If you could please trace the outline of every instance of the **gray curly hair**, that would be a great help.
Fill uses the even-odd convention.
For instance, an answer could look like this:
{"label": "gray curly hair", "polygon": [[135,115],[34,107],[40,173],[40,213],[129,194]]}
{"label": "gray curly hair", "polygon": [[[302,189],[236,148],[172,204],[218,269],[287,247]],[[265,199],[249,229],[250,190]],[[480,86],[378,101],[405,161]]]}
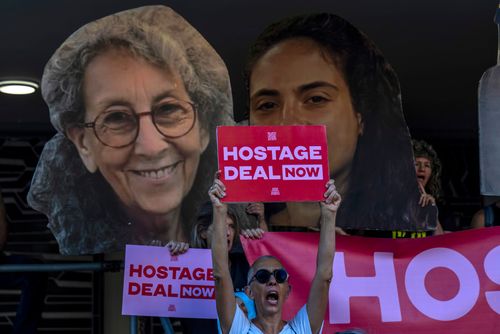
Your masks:
{"label": "gray curly hair", "polygon": [[[112,49],[124,50],[134,56],[140,58],[157,67],[175,70],[180,76],[190,97],[196,106],[201,127],[209,134],[211,140],[201,158],[193,188],[183,202],[183,218],[190,223],[184,224],[186,235],[188,235],[197,207],[204,199],[216,167],[216,125],[233,124],[232,115],[232,99],[228,72],[223,61],[205,39],[186,21],[171,9],[164,6],[147,6],[117,13],[89,23],[77,30],[58,48],[45,67],[41,85],[42,95],[49,108],[51,124],[60,132],[45,147],[34,175],[28,198],[30,205],[49,216],[49,226],[58,240],[61,252],[67,254],[100,252],[104,246],[92,246],[93,241],[78,237],[78,242],[70,244],[68,234],[78,234],[90,230],[84,227],[76,228],[67,224],[76,224],[75,218],[84,219],[82,225],[89,224],[85,215],[75,217],[72,212],[71,222],[65,220],[61,212],[69,204],[54,199],[58,192],[63,196],[74,187],[81,189],[81,182],[93,180],[84,169],[75,147],[65,136],[69,129],[83,122],[85,117],[85,108],[82,91],[82,82],[87,65],[98,55]],[[99,201],[86,199],[85,208],[97,205]],[[70,175],[78,175],[78,184]],[[67,182],[61,185],[61,174]],[[79,208],[83,205],[72,203]],[[103,221],[95,221],[96,225]]]}
{"label": "gray curly hair", "polygon": [[232,104],[228,72],[222,60],[204,38],[186,21],[171,9],[163,6],[147,6],[114,14],[87,24],[75,32],[58,48],[45,67],[41,85],[42,95],[49,107],[51,122],[58,131],[65,133],[68,128],[83,122],[85,114],[82,93],[82,81],[87,65],[98,55],[112,48],[124,49],[154,65],[164,68],[173,67],[180,75],[190,96],[198,107],[205,106],[198,111],[202,126],[206,129],[212,129],[223,120],[231,119]]}

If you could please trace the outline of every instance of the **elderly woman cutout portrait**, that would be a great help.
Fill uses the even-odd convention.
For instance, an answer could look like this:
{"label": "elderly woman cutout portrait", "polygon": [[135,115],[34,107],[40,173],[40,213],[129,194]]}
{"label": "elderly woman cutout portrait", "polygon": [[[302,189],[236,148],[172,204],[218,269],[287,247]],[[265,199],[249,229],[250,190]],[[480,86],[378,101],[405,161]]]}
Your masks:
{"label": "elderly woman cutout portrait", "polygon": [[53,55],[46,66],[42,80],[42,95],[49,107],[51,122],[59,132],[45,147],[36,170],[28,197],[30,205],[48,216],[50,228],[58,241],[61,253],[66,254],[96,253],[122,249],[125,243],[143,244],[166,243],[173,240],[187,242],[193,217],[207,190],[215,168],[215,125],[232,123],[232,102],[228,73],[222,60],[202,36],[185,20],[169,8],[161,6],[150,6],[120,12],[89,23],[72,34]]}

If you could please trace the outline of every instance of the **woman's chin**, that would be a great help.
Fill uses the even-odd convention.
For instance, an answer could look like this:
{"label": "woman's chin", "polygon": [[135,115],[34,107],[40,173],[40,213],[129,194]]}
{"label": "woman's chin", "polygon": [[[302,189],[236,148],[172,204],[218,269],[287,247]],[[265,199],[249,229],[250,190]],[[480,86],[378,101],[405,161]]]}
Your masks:
{"label": "woman's chin", "polygon": [[165,195],[165,196],[141,199],[134,203],[126,204],[125,205],[127,212],[136,218],[142,220],[153,219],[161,217],[168,219],[169,216],[173,218],[176,217],[180,217],[180,212],[182,200],[182,196],[169,195]]}

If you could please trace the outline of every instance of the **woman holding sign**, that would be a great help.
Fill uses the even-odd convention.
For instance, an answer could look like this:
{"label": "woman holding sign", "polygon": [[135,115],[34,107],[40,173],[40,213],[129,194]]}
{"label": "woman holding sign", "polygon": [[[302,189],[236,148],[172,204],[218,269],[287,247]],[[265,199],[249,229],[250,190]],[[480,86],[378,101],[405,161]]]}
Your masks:
{"label": "woman holding sign", "polygon": [[46,66],[42,80],[42,94],[49,107],[51,122],[59,132],[45,147],[33,179],[28,199],[31,206],[47,215],[49,219],[49,226],[58,241],[61,253],[68,254],[98,253],[123,249],[125,243],[139,244],[166,243],[171,240],[187,242],[191,223],[196,210],[206,195],[210,180],[205,176],[212,175],[215,168],[215,125],[232,123],[232,103],[228,73],[222,60],[202,36],[185,20],[169,8],[162,6],[150,6],[120,12],[87,24],[71,35],[54,54]]}
{"label": "woman holding sign", "polygon": [[320,333],[327,306],[329,288],[332,277],[332,269],[335,246],[335,223],[337,211],[341,201],[332,179],[326,185],[325,200],[320,203],[321,213],[320,225],[321,229],[318,251],[316,272],[313,279],[307,302],[290,322],[282,321],[282,307],[291,291],[288,281],[288,274],[278,259],[272,256],[262,256],[254,262],[249,270],[247,284],[247,294],[255,301],[256,317],[251,322],[237,306],[233,292],[233,285],[228,266],[226,234],[227,205],[220,200],[226,196],[224,185],[217,177],[208,193],[213,204],[214,220],[214,230],[211,243],[214,274],[217,312],[220,322],[222,333],[244,334],[249,333],[315,333]]}
{"label": "woman holding sign", "polygon": [[[409,135],[401,109],[400,89],[396,74],[376,47],[366,36],[344,19],[332,14],[323,13],[288,18],[267,27],[252,46],[246,71],[246,82],[249,98],[249,121],[251,125],[326,125],[327,130],[330,171],[344,200],[339,212],[338,226],[349,229],[404,230],[422,230],[436,228],[436,208],[421,208],[418,203],[420,195],[417,185]],[[287,203],[268,206],[268,224],[276,226],[316,226],[321,212],[316,203]]]}

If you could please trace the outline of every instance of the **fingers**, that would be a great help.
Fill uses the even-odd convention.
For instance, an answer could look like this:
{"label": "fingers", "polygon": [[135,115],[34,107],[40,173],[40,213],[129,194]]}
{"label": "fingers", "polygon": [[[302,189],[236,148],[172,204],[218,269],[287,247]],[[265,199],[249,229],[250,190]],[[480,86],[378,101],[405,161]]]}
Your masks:
{"label": "fingers", "polygon": [[212,194],[220,198],[224,197],[225,195],[225,191],[226,189],[221,180],[215,179],[213,184],[212,185],[209,189],[209,194]]}
{"label": "fingers", "polygon": [[422,207],[426,206],[424,204],[425,198],[425,194],[422,194],[420,197],[418,204]]}
{"label": "fingers", "polygon": [[420,180],[418,180],[418,187],[421,194],[426,194],[425,188],[424,187]]}
{"label": "fingers", "polygon": [[254,204],[255,203],[250,203],[246,208],[246,212],[249,214],[255,214],[256,212],[256,208]]}
{"label": "fingers", "polygon": [[435,199],[432,195],[428,194],[422,194],[418,202],[421,207],[424,207],[430,204],[430,205],[434,205],[436,204]]}
{"label": "fingers", "polygon": [[189,247],[189,244],[187,243],[182,243],[182,246],[180,250],[181,254],[182,254],[188,251]]}
{"label": "fingers", "polygon": [[151,246],[160,246],[161,248],[162,244],[162,241],[160,240],[151,240],[150,245]]}
{"label": "fingers", "polygon": [[325,186],[327,187],[327,189],[324,194],[325,200],[323,201],[327,204],[329,204],[337,202],[341,199],[340,195],[337,191],[334,182],[334,180],[330,179]]}
{"label": "fingers", "polygon": [[329,210],[327,211],[336,212],[338,209],[340,205],[341,201],[341,197],[339,193],[337,191],[333,180],[329,180],[326,184],[327,189],[324,194],[325,199],[320,203],[323,208]]}
{"label": "fingers", "polygon": [[436,203],[436,200],[435,199],[432,195],[428,195],[429,197],[429,203],[433,205],[437,204]]}
{"label": "fingers", "polygon": [[260,239],[264,236],[265,232],[264,230],[260,228],[255,228],[257,229],[246,229],[241,231],[241,233],[245,238],[252,239]]}
{"label": "fingers", "polygon": [[263,210],[264,208],[264,204],[260,202],[251,202],[253,203],[249,203],[247,207],[247,211],[251,211],[250,210],[255,212],[256,211]]}
{"label": "fingers", "polygon": [[214,204],[220,207],[221,203],[220,199],[224,198],[226,195],[225,190],[226,192],[226,189],[222,181],[219,179],[221,171],[220,170],[215,173],[215,176],[214,181],[208,192],[210,198],[213,204]]}
{"label": "fingers", "polygon": [[169,241],[165,246],[166,247],[169,249],[171,255],[178,255],[186,253],[189,248],[189,244],[188,243],[175,241],[171,240],[173,241]]}
{"label": "fingers", "polygon": [[349,234],[343,230],[343,229],[339,227],[335,227],[335,230],[336,234],[341,235],[343,235],[348,236]]}
{"label": "fingers", "polygon": [[325,200],[325,202],[331,202],[332,196],[336,191],[336,188],[333,180],[331,178],[326,184],[325,186],[327,189],[324,194]]}
{"label": "fingers", "polygon": [[264,216],[264,204],[260,202],[254,202],[247,205],[246,211],[248,214],[255,215],[260,216],[258,217]]}

